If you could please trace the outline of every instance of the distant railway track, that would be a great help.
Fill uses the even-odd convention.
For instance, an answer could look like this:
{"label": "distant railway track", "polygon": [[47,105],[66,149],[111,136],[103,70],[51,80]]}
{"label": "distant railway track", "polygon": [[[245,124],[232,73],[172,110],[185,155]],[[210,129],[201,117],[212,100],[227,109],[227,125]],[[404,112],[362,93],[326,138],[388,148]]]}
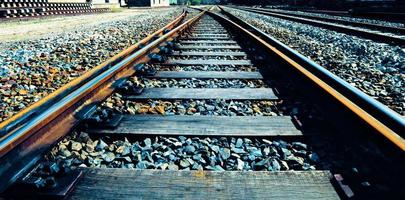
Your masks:
{"label": "distant railway track", "polygon": [[325,14],[332,15],[340,16],[355,17],[363,17],[375,19],[379,20],[383,19],[384,20],[393,21],[404,22],[404,13],[396,12],[387,12],[367,11],[367,8],[362,8],[361,10],[347,11],[343,11],[323,10],[311,10],[305,9],[301,11],[306,12],[308,12]]}
{"label": "distant railway track", "polygon": [[300,17],[328,22],[336,23],[346,25],[363,28],[367,28],[375,30],[380,31],[388,32],[396,34],[400,34],[404,35],[405,33],[405,28],[397,27],[387,26],[376,24],[362,22],[358,22],[340,19],[327,18],[318,16],[312,16],[303,14],[286,12],[281,11],[277,11],[266,9],[255,8],[256,10],[267,11],[274,13],[293,16]]}
{"label": "distant railway track", "polygon": [[[153,115],[125,114],[101,105],[104,100],[117,93],[126,101],[144,102],[149,99],[170,101],[177,100],[203,100],[220,99],[226,101],[266,101],[275,103],[270,108],[277,107],[277,101],[284,107],[300,104],[302,100],[322,109],[336,112],[326,120],[332,124],[355,124],[357,130],[362,130],[381,141],[391,149],[402,154],[405,149],[403,136],[405,124],[404,119],[396,113],[308,59],[243,21],[223,11],[229,19],[209,11],[202,12],[184,23],[185,13],[163,28],[38,102],[0,124],[0,176],[2,180],[0,187],[3,196],[37,195],[77,199],[88,198],[92,199],[125,197],[158,198],[243,198],[251,197],[263,199],[271,197],[336,199],[343,196],[352,197],[351,190],[346,188],[340,176],[327,170],[270,172],[254,171],[228,171],[222,172],[108,169],[98,168],[79,168],[69,173],[68,178],[58,171],[53,163],[40,177],[49,181],[38,185],[38,169],[45,171],[41,167],[33,168],[56,143],[73,131],[83,131],[94,137],[104,136],[136,138],[166,136],[234,137],[267,138],[304,138],[308,135],[324,133],[339,133],[318,123],[311,124],[311,119],[291,110],[271,116],[245,116]],[[135,76],[150,79],[212,79],[265,81],[270,84],[265,87],[239,88],[140,88],[128,83],[128,78]],[[330,179],[335,179],[336,189],[332,185]],[[57,179],[57,187],[53,183],[53,178]],[[161,109],[152,111],[165,113]],[[42,186],[38,191],[34,186]]]}
{"label": "distant railway track", "polygon": [[404,32],[405,34],[405,29],[398,27],[392,27],[373,24],[367,23],[354,22],[345,20],[325,18],[305,15],[282,12],[273,11],[266,9],[243,7],[231,7],[233,8],[256,13],[270,16],[293,21],[301,23],[308,24],[321,27],[348,34],[362,37],[373,40],[379,42],[390,43],[394,43],[400,45],[404,45],[405,43]]}

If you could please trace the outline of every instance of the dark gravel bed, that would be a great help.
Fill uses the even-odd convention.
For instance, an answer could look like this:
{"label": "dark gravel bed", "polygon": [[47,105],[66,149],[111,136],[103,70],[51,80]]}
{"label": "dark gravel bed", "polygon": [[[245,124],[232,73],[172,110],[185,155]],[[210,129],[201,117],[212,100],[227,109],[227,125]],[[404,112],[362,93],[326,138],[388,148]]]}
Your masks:
{"label": "dark gravel bed", "polygon": [[267,84],[262,80],[255,80],[233,79],[198,79],[194,78],[188,79],[159,79],[139,78],[135,76],[130,78],[127,82],[128,85],[133,85],[138,87],[149,88],[268,88]]}
{"label": "dark gravel bed", "polygon": [[[185,50],[180,50],[183,52],[190,52],[188,51],[195,52],[243,52],[239,49],[189,49]],[[189,41],[188,39],[187,41]]]}
{"label": "dark gravel bed", "polygon": [[[220,46],[218,45],[223,46],[234,46],[238,44],[223,44],[207,43],[203,43],[187,44],[178,43],[174,45],[177,47],[188,46],[192,46],[190,45],[195,46]],[[223,50],[222,48],[221,51]]]}
{"label": "dark gravel bed", "polygon": [[213,100],[177,100],[165,101],[159,100],[137,101],[122,100],[122,96],[118,93],[114,94],[101,104],[101,108],[112,110],[116,113],[127,114],[150,114],[173,115],[206,115],[229,116],[272,116],[283,115],[283,113],[289,114],[290,108],[282,105],[282,101],[251,101],[247,100],[243,101],[223,100],[219,99]]}
{"label": "dark gravel bed", "polygon": [[259,28],[308,57],[356,87],[402,115],[405,115],[405,89],[404,85],[405,77],[405,50],[403,47],[390,45],[360,38],[312,26],[289,21],[267,16],[231,9],[227,10]]}
{"label": "dark gravel bed", "polygon": [[47,36],[39,39],[15,42],[7,44],[0,44],[0,78],[0,122],[10,117],[22,109],[37,101],[94,67],[153,32],[157,30],[178,16],[181,12],[181,8],[172,8],[164,12],[152,10],[147,14],[141,14],[129,17],[124,20],[108,22],[59,34]]}
{"label": "dark gravel bed", "polygon": [[163,66],[155,64],[155,65],[152,66],[157,70],[164,71],[241,71],[254,72],[259,70],[256,67],[252,66],[230,66],[220,65],[222,66],[216,65],[194,66]]}
{"label": "dark gravel bed", "polygon": [[234,56],[230,55],[222,56],[180,56],[168,55],[168,58],[173,59],[181,59],[185,60],[190,59],[209,59],[226,60],[244,60],[248,59],[247,57],[243,56]]}
{"label": "dark gravel bed", "polygon": [[87,134],[83,132],[79,134],[75,133],[65,138],[54,147],[47,157],[48,160],[57,162],[68,167],[90,167],[113,168],[144,169],[179,170],[202,170],[223,171],[228,170],[237,171],[270,171],[293,170],[315,170],[319,159],[318,155],[310,150],[312,149],[302,142],[288,142],[281,140],[274,140],[226,137],[185,137],[181,136],[175,137],[164,137],[160,136],[149,138],[130,140],[126,138],[121,140],[114,140],[107,137],[101,138],[91,137]]}

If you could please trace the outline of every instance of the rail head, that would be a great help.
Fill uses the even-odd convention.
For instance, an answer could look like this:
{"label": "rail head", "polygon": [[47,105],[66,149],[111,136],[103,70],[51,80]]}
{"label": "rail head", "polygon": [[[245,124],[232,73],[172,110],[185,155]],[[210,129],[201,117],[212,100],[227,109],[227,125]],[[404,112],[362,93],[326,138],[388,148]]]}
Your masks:
{"label": "rail head", "polygon": [[288,63],[292,67],[297,70],[310,80],[320,87],[359,117],[368,124],[403,151],[405,151],[405,139],[400,135],[405,133],[405,120],[402,116],[348,83],[319,65],[282,43],[276,39],[244,21],[231,14],[220,7],[221,10],[229,19],[215,13],[209,12],[207,13],[224,22],[229,24],[253,38],[264,47],[274,53]]}

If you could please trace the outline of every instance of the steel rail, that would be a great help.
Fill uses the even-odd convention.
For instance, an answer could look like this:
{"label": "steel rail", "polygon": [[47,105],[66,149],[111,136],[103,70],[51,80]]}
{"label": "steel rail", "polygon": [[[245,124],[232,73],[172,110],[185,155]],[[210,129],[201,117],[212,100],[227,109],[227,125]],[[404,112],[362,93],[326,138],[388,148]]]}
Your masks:
{"label": "steel rail", "polygon": [[113,65],[122,60],[130,54],[139,49],[140,46],[145,45],[149,41],[155,37],[162,35],[165,30],[171,29],[182,21],[186,15],[184,10],[176,19],[169,23],[164,27],[149,35],[145,38],[110,58],[94,68],[85,73],[79,77],[68,83],[42,99],[17,113],[8,119],[0,123],[0,140],[4,136],[9,133],[15,128],[23,123],[28,120],[28,118],[38,113],[42,109],[47,107],[55,101],[59,100],[68,93],[72,91],[85,83],[92,78],[109,68]]}
{"label": "steel rail", "polygon": [[343,11],[323,10],[316,10],[304,9],[302,10],[297,10],[300,11],[314,13],[318,13],[332,15],[338,16],[357,17],[361,17],[365,18],[366,17],[379,20],[379,19],[388,20],[393,20],[397,21],[398,20],[403,22],[404,20],[404,13],[394,12],[387,12],[359,11],[351,11],[353,12],[347,11]]}
{"label": "steel rail", "polygon": [[0,192],[4,190],[8,185],[12,183],[41,158],[43,152],[47,151],[52,145],[69,132],[80,122],[76,117],[77,112],[89,105],[100,102],[112,94],[115,88],[114,82],[127,78],[135,73],[135,65],[139,63],[144,63],[150,60],[149,53],[156,53],[160,51],[158,47],[163,46],[168,42],[177,37],[204,14],[206,12],[201,13],[151,42],[144,47],[121,60],[104,71],[95,77],[87,80],[85,83],[75,90],[67,94],[60,100],[55,102],[12,132],[0,140],[0,163],[3,163],[0,167],[0,177],[2,181],[0,185]]}
{"label": "steel rail", "polygon": [[369,31],[343,25],[320,21],[311,19],[307,19],[300,17],[289,16],[284,14],[280,14],[274,13],[267,11],[263,11],[251,9],[236,7],[232,6],[231,8],[249,12],[251,12],[265,15],[279,18],[297,22],[311,25],[329,29],[347,34],[353,35],[380,42],[391,44],[391,43],[401,45],[405,45],[405,38],[389,35],[373,31]]}
{"label": "steel rail", "polygon": [[297,10],[300,11],[314,13],[326,14],[330,15],[343,16],[350,16],[350,13],[347,11],[341,11],[325,10],[311,10],[305,9],[307,10],[303,9],[305,10]]}
{"label": "steel rail", "polygon": [[279,11],[269,10],[271,9],[256,8],[242,7],[249,9],[262,11],[279,14],[294,16],[304,18],[318,20],[335,23],[339,23],[352,26],[365,27],[365,28],[374,29],[380,31],[389,32],[398,34],[405,34],[405,28],[388,26],[363,22],[358,22],[340,19],[336,19],[328,18],[317,16],[313,16],[302,14]]}
{"label": "steel rail", "polygon": [[209,12],[208,13],[214,17],[231,25],[241,33],[244,33],[253,38],[264,47],[266,47],[269,51],[274,53],[288,63],[292,67],[297,70],[314,83],[324,90],[368,124],[403,151],[405,151],[405,140],[400,135],[405,133],[405,119],[397,113],[381,103],[367,95],[361,91],[314,62],[272,37],[253,26],[227,12],[221,8],[222,12],[231,19],[227,19],[217,14]]}

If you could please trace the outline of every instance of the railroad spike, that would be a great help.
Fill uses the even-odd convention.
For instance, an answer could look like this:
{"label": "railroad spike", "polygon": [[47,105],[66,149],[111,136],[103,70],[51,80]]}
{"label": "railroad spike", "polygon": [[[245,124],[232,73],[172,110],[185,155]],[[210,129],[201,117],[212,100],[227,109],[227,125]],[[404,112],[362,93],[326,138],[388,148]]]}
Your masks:
{"label": "railroad spike", "polygon": [[164,46],[158,48],[161,50],[159,51],[160,52],[158,53],[163,55],[172,53],[172,49],[168,47]]}
{"label": "railroad spike", "polygon": [[165,43],[166,45],[166,47],[173,48],[174,48],[174,42],[169,41]]}
{"label": "railroad spike", "polygon": [[135,66],[136,74],[136,75],[143,76],[154,76],[157,72],[157,70],[148,65],[146,65],[142,63],[140,64],[139,64]]}
{"label": "railroad spike", "polygon": [[29,187],[34,187],[38,189],[43,188],[46,186],[46,182],[43,178],[39,177],[28,177],[22,181],[22,184],[27,185]]}
{"label": "railroad spike", "polygon": [[114,128],[118,126],[123,118],[122,115],[113,114],[112,110],[106,109],[98,109],[92,116],[88,118],[81,121],[81,129],[94,128]]}
{"label": "railroad spike", "polygon": [[136,95],[140,95],[143,91],[143,88],[141,87],[136,86],[132,85],[131,86],[127,85],[124,86],[120,88],[118,88],[118,92],[122,94]]}
{"label": "railroad spike", "polygon": [[338,190],[344,198],[349,199],[354,197],[354,193],[350,187],[345,183],[344,179],[341,174],[334,174],[334,179],[336,186]]}
{"label": "railroad spike", "polygon": [[149,57],[151,62],[160,63],[162,63],[166,61],[166,58],[164,56],[154,53],[150,54],[147,56]]}
{"label": "railroad spike", "polygon": [[55,188],[57,186],[57,182],[54,177],[47,177],[45,180],[45,187],[49,189],[51,188]]}
{"label": "railroad spike", "polygon": [[139,50],[145,47],[147,45],[142,43],[138,45],[137,49]]}
{"label": "railroad spike", "polygon": [[149,41],[149,43],[156,40],[161,36],[158,35],[156,35],[152,37],[151,41]]}
{"label": "railroad spike", "polygon": [[63,198],[68,195],[76,184],[79,179],[82,175],[82,172],[79,170],[68,171],[59,169],[65,168],[60,163],[44,161],[45,162],[41,162],[32,168],[25,176],[21,178],[6,190],[5,194],[7,198],[18,199],[22,198],[25,199],[27,198],[32,199],[58,199]]}

